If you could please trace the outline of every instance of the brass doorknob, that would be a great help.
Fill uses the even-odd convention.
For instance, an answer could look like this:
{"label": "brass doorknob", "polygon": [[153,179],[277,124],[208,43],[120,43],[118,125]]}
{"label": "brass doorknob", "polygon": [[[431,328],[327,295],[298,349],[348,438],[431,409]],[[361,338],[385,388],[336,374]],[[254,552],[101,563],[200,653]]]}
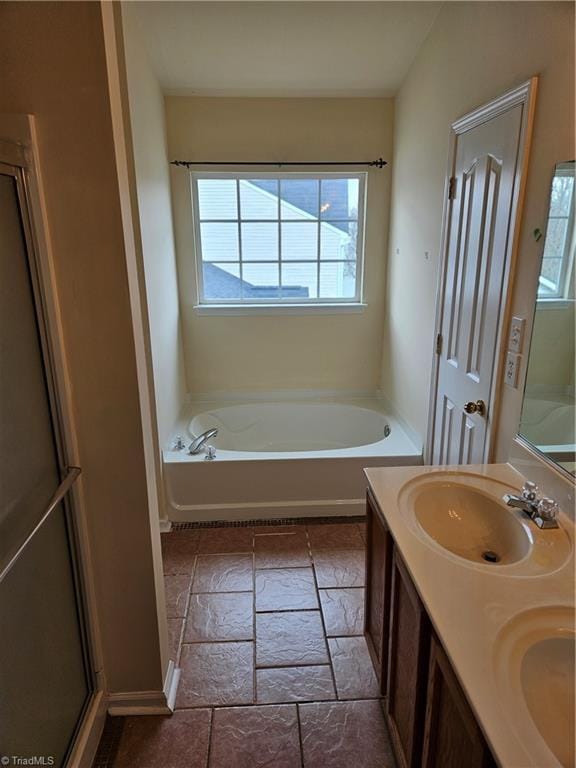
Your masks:
{"label": "brass doorknob", "polygon": [[484,400],[477,400],[477,402],[469,401],[465,403],[464,408],[465,412],[469,414],[477,413],[481,416],[485,415],[486,411],[486,406]]}

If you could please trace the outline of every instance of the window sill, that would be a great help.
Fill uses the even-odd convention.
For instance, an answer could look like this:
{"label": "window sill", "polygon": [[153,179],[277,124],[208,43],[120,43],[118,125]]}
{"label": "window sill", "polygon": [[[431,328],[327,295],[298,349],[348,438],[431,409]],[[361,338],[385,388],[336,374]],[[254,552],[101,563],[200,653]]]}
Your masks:
{"label": "window sill", "polygon": [[536,304],[538,310],[550,310],[567,309],[573,305],[575,301],[574,299],[558,298],[538,298]]}
{"label": "window sill", "polygon": [[300,315],[317,314],[325,315],[330,314],[344,314],[363,313],[367,307],[367,303],[337,303],[327,304],[264,304],[258,305],[252,304],[248,305],[228,304],[201,304],[193,306],[195,313],[199,315],[212,316],[243,316],[266,315],[289,315],[296,316]]}

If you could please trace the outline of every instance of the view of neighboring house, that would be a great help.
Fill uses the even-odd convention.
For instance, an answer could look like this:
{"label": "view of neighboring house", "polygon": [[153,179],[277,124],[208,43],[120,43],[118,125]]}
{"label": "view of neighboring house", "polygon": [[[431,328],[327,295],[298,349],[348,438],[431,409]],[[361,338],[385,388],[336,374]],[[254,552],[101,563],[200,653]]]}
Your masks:
{"label": "view of neighboring house", "polygon": [[[265,285],[259,286],[242,279],[228,271],[220,265],[205,262],[203,266],[203,272],[204,292],[207,297],[232,300],[237,299],[241,296],[244,298],[259,299],[278,297],[279,293],[279,286]],[[309,289],[304,286],[288,286],[282,285],[282,296],[286,298],[309,298]]]}
{"label": "view of neighboring house", "polygon": [[256,180],[206,177],[197,179],[197,200],[204,300],[213,301],[278,298],[303,300],[313,298],[339,299],[355,297],[356,292],[356,275],[359,178],[318,179],[306,178],[285,180],[273,178]]}

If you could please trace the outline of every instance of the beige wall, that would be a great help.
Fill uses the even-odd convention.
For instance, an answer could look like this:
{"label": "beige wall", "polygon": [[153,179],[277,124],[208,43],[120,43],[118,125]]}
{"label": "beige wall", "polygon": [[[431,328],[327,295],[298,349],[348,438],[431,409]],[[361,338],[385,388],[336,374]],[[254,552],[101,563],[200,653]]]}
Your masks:
{"label": "beige wall", "polygon": [[158,690],[163,687],[154,586],[143,445],[133,337],[107,85],[100,3],[7,2],[0,4],[0,25],[3,35],[0,57],[0,112],[31,113],[36,116],[41,164],[67,360],[69,369],[73,415],[77,430],[78,459],[81,464],[106,678],[109,691]]}
{"label": "beige wall", "polygon": [[142,250],[145,277],[159,442],[162,446],[169,438],[178,419],[186,390],[185,386],[180,325],[178,290],[170,192],[170,182],[166,138],[164,99],[159,83],[151,68],[145,51],[141,43],[132,10],[128,2],[123,5],[123,22],[128,90]]}
{"label": "beige wall", "polygon": [[[379,381],[385,308],[383,302],[389,199],[390,169],[369,171],[366,243],[365,296],[368,306],[364,313],[293,316],[210,317],[194,314],[195,286],[189,180],[185,169],[175,169],[172,175],[176,239],[178,255],[184,343],[188,389],[193,392],[287,389],[376,390]],[[166,97],[169,154],[172,159],[265,160],[336,160],[389,158],[392,151],[393,102],[389,99],[270,99]]]}
{"label": "beige wall", "polygon": [[[531,318],[541,247],[530,235],[534,228],[545,226],[550,182],[555,162],[573,157],[574,82],[573,77],[573,9],[571,3],[446,2],[401,87],[396,105],[394,164],[387,298],[382,387],[398,411],[424,437],[426,432],[432,354],[444,184],[447,162],[449,126],[455,118],[539,73],[540,80],[517,274],[518,284],[512,307],[515,314]],[[521,391],[505,388],[502,408],[518,422]],[[497,447],[499,459],[508,457],[509,437]]]}

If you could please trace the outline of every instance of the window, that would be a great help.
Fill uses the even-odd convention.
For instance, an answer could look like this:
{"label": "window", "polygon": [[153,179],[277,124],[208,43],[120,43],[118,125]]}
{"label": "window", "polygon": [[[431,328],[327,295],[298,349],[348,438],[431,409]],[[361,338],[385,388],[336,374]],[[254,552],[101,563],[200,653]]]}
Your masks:
{"label": "window", "polygon": [[361,302],[363,221],[364,216],[365,174],[262,174],[258,175],[203,173],[192,175],[199,305],[248,305],[357,304]]}
{"label": "window", "polygon": [[538,290],[538,300],[553,300],[564,299],[568,297],[570,278],[570,274],[573,268],[573,257],[574,245],[573,241],[574,203],[574,168],[573,163],[565,163],[557,166],[552,184],[549,213]]}

